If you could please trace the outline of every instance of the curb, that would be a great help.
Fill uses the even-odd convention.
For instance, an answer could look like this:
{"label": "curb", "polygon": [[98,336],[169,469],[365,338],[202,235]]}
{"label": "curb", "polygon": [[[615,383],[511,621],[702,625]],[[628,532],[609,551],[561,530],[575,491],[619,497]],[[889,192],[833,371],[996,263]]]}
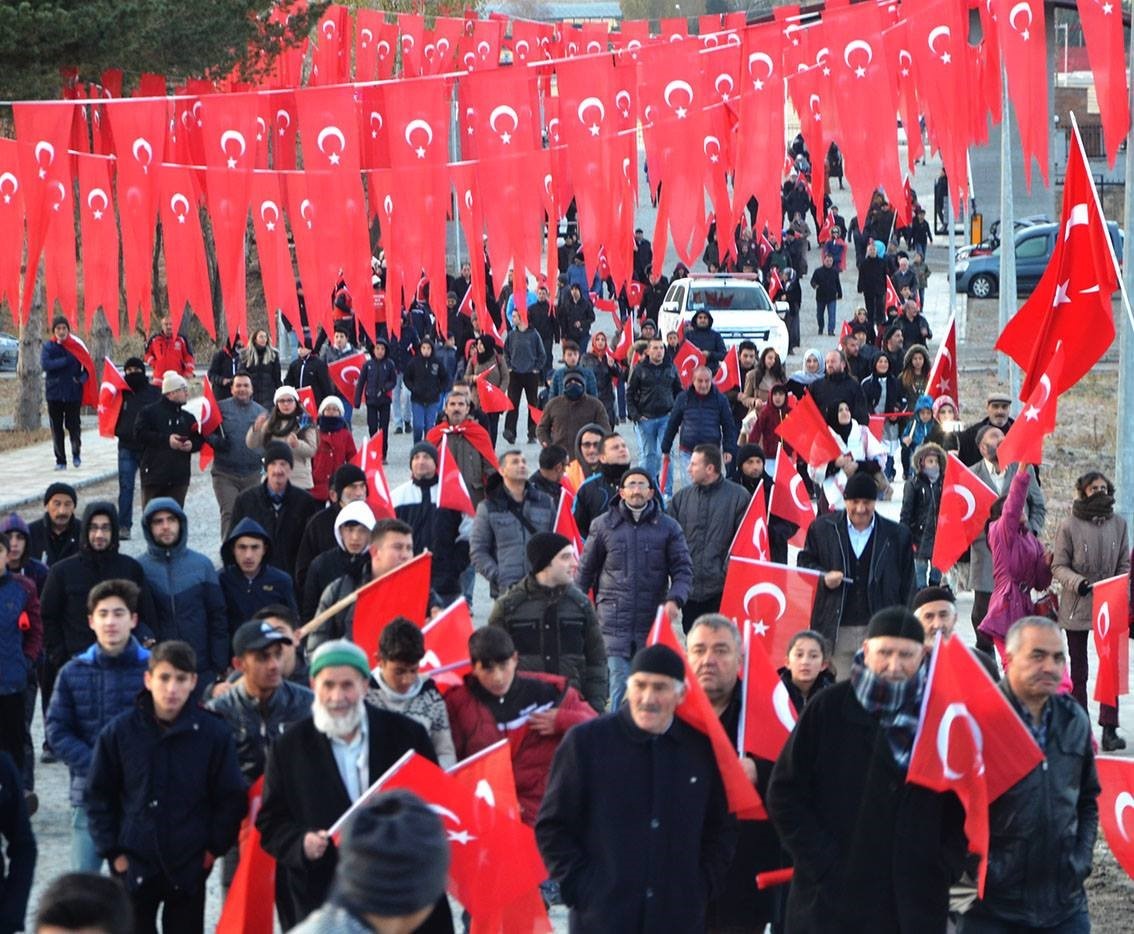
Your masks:
{"label": "curb", "polygon": [[[105,470],[74,481],[66,481],[78,491],[112,479],[117,478],[117,469],[112,470]],[[37,494],[32,496],[12,499],[0,499],[0,511],[5,513],[17,510],[22,507],[39,503],[43,494]]]}

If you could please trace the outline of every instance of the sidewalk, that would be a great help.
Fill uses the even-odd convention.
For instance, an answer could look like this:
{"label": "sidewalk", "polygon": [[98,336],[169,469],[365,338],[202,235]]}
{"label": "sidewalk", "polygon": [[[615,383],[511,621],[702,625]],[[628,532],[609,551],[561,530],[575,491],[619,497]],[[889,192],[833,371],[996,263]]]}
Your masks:
{"label": "sidewalk", "polygon": [[48,441],[6,452],[0,461],[0,512],[6,513],[28,504],[40,502],[47,486],[57,480],[71,484],[78,490],[117,477],[117,440],[99,437],[97,427],[97,417],[92,415],[82,417],[81,467],[76,469],[70,465],[70,442],[67,442],[68,466],[66,470],[56,471],[52,442]]}

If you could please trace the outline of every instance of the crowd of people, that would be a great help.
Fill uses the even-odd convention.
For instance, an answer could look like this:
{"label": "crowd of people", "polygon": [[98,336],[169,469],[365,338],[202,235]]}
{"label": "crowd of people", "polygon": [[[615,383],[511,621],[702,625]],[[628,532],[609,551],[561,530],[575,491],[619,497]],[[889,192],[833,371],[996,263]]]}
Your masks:
{"label": "crowd of people", "polygon": [[[336,290],[332,333],[296,333],[296,358],[287,366],[263,329],[218,348],[208,368],[221,426],[206,434],[185,406],[197,366],[189,342],[164,318],[142,356],[126,359],[118,435],[119,499],[85,504],[65,481],[46,487],[43,516],[29,524],[14,513],[0,523],[0,635],[10,662],[0,675],[0,829],[8,843],[0,930],[22,930],[35,863],[36,765],[62,762],[70,770],[71,869],[42,896],[37,930],[173,931],[202,931],[206,880],[218,858],[225,887],[233,880],[250,785],[264,779],[255,825],[276,865],[275,906],[284,931],[454,931],[446,893],[447,841],[438,816],[409,793],[380,794],[333,840],[330,827],[408,750],[448,768],[508,736],[521,821],[533,829],[547,872],[543,900],[567,905],[573,932],[942,931],[1087,931],[1084,879],[1091,869],[1099,793],[1086,694],[1092,584],[1131,571],[1130,544],[1106,475],[1086,471],[1050,548],[1043,545],[1046,505],[1037,470],[998,460],[1012,400],[995,392],[966,427],[953,397],[927,395],[933,334],[923,312],[929,230],[920,207],[902,230],[881,193],[861,225],[811,204],[803,174],[784,187],[787,226],[777,246],[742,229],[727,250],[711,238],[705,267],[752,272],[783,287],[795,353],[810,221],[827,232],[813,276],[817,336],[840,335],[837,349],[805,352],[793,373],[774,349],[738,344],[739,384],[723,394],[712,379],[728,350],[708,312],[698,311],[681,334],[659,332],[656,314],[670,281],[653,274],[651,244],[636,232],[635,271],[641,302],[588,275],[572,235],[561,237],[563,275],[555,294],[540,282],[520,309],[511,276],[492,295],[490,314],[504,341],[459,310],[472,278],[468,263],[448,281],[443,310],[420,288],[396,337],[359,326],[346,287]],[[709,740],[675,713],[696,680],[729,738],[739,741],[745,623],[720,614],[729,554],[753,495],[769,496],[779,455],[813,498],[818,513],[798,551],[788,548],[799,527],[770,516],[769,557],[819,574],[810,623],[772,660],[798,722],[778,760],[741,759],[771,819],[735,820]],[[975,650],[1044,753],[1044,762],[991,806],[987,890],[958,909],[957,892],[975,877],[957,797],[904,782],[935,639],[953,639],[960,591],[972,589]],[[423,620],[389,619],[375,645],[356,643],[354,595],[426,550],[433,555],[426,612],[432,617],[486,581],[491,600],[467,645],[469,673],[455,686],[423,676]],[[947,453],[954,452],[997,497],[986,530],[948,575],[931,563]],[[60,319],[43,351],[58,470],[66,471],[65,430],[80,465],[78,406],[84,376]],[[841,451],[828,465],[808,468],[775,430],[804,396],[818,405]],[[374,512],[374,475],[356,463],[361,441],[382,430],[386,458],[391,434],[412,434],[408,480],[384,494],[390,515]],[[193,538],[185,505],[194,453],[209,445],[221,547]],[[595,318],[595,296],[637,318],[633,346],[619,358]],[[475,512],[441,506],[442,446]],[[328,366],[362,349],[367,357],[351,394],[331,378]],[[685,656],[648,638],[659,611],[684,633]],[[138,472],[145,553],[136,561],[118,549],[132,535]],[[1114,706],[1100,711],[1102,749],[1124,749]],[[844,270],[853,261],[862,300],[840,321]],[[1063,590],[1057,620],[1037,614],[1035,598],[1056,580]],[[686,386],[673,362],[682,340],[703,355]],[[755,874],[792,867],[791,883],[759,891]],[[904,484],[899,520],[879,513],[900,474]],[[30,743],[37,708],[46,723],[41,750]],[[365,405],[366,436],[356,439],[351,416]],[[502,429],[493,387],[512,401]],[[569,506],[583,549],[558,519]],[[620,426],[634,425],[637,460]],[[886,303],[887,274],[900,300]]]}

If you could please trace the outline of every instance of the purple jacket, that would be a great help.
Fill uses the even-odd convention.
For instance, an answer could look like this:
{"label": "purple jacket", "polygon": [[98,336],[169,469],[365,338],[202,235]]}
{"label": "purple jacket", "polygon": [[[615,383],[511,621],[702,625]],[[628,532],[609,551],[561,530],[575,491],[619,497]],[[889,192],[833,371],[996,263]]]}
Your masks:
{"label": "purple jacket", "polygon": [[1021,522],[1030,481],[1030,471],[1020,468],[1013,477],[1001,516],[989,526],[987,537],[993,560],[994,588],[986,616],[978,627],[981,632],[995,639],[1003,640],[1012,624],[1021,618],[1034,612],[1030,591],[1046,589],[1050,584],[1053,576],[1046,562],[1042,542]]}

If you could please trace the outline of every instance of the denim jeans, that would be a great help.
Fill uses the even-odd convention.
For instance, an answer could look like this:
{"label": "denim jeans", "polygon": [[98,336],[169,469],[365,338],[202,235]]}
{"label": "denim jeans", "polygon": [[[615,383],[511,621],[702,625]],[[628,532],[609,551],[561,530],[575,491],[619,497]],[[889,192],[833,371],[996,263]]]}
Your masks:
{"label": "denim jeans", "polygon": [[941,572],[931,566],[929,559],[915,558],[914,562],[915,568],[915,586],[919,590],[929,585],[937,586],[940,582],[941,578]]}
{"label": "denim jeans", "polygon": [[408,422],[410,418],[410,409],[409,392],[404,385],[402,375],[399,373],[392,395],[392,418],[395,426]]}
{"label": "denim jeans", "polygon": [[655,481],[660,481],[661,463],[662,459],[661,442],[668,420],[667,416],[662,415],[654,418],[640,418],[635,427],[642,466],[654,477]]}
{"label": "denim jeans", "polygon": [[140,467],[140,455],[129,449],[119,444],[118,449],[118,479],[119,487],[118,506],[119,524],[120,530],[130,531],[132,524],[136,477]]}
{"label": "denim jeans", "polygon": [[89,830],[87,813],[83,807],[75,805],[72,809],[71,840],[70,848],[71,858],[71,870],[78,872],[86,872],[97,873],[101,871],[103,860],[98,854]]}
{"label": "denim jeans", "polygon": [[610,700],[607,711],[613,712],[618,710],[625,696],[626,684],[629,675],[630,659],[621,657],[608,655],[607,659],[610,693]]}
{"label": "denim jeans", "polygon": [[819,303],[817,302],[816,317],[819,333],[823,332],[824,325],[823,321],[825,312],[827,334],[834,333],[837,316],[837,302],[833,300],[827,302]]}
{"label": "denim jeans", "polygon": [[439,402],[428,404],[412,402],[411,406],[413,425],[413,440],[415,444],[421,441],[425,434],[436,422],[439,409]]}
{"label": "denim jeans", "polygon": [[683,450],[679,447],[674,453],[671,459],[670,473],[668,478],[666,491],[662,491],[668,496],[670,490],[676,492],[690,484],[688,471],[692,452]]}

